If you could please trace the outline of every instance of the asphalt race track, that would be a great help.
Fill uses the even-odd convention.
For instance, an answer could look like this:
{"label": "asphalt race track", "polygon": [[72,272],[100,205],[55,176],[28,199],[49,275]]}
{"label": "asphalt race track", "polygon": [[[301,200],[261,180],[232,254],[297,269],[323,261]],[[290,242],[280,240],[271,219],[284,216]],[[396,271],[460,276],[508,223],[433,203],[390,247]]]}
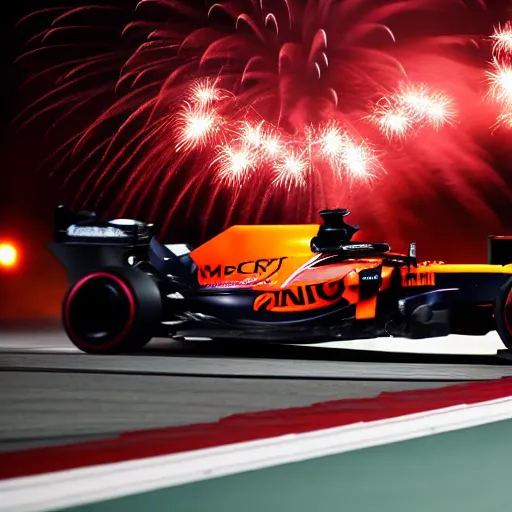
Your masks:
{"label": "asphalt race track", "polygon": [[121,356],[93,356],[77,352],[59,329],[41,329],[36,331],[9,330],[0,332],[0,450],[10,450],[112,436],[124,431],[215,421],[229,414],[309,405],[313,403],[338,399],[372,397],[382,392],[445,386],[449,383],[494,379],[512,375],[512,365],[507,360],[491,356],[399,354],[324,348],[233,343],[213,343],[209,341],[156,341],[140,354]]}

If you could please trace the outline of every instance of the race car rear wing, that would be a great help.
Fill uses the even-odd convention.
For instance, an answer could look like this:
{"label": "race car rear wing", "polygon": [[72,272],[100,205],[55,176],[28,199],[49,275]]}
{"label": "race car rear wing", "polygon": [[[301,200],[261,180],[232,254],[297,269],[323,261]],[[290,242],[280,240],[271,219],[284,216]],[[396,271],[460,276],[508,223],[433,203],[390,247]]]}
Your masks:
{"label": "race car rear wing", "polygon": [[102,220],[93,211],[82,211],[76,212],[60,205],[55,211],[54,218],[54,242],[66,243],[113,244],[136,246],[135,245],[148,245],[153,233],[153,225],[132,219],[116,219],[108,221]]}
{"label": "race car rear wing", "polygon": [[55,211],[53,235],[54,241],[46,246],[65,267],[70,281],[75,282],[86,274],[109,267],[130,265],[130,257],[139,260],[147,258],[150,241],[153,236],[153,224],[146,223],[129,219],[117,219],[110,221],[105,221],[99,218],[95,212],[87,211],[76,212],[60,205]]}

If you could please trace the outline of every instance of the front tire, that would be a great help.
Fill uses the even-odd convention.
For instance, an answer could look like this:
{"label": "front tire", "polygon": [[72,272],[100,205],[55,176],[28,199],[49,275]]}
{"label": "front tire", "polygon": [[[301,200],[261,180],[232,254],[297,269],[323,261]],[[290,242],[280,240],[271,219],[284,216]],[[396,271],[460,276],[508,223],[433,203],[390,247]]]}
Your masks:
{"label": "front tire", "polygon": [[497,298],[495,308],[495,315],[496,329],[504,345],[510,350],[512,350],[512,277],[502,286]]}
{"label": "front tire", "polygon": [[84,352],[99,354],[131,352],[139,350],[150,341],[161,319],[162,303],[158,286],[151,277],[142,271],[134,268],[115,267],[88,274],[71,286],[63,300],[62,311],[63,325],[68,336],[75,346]]}

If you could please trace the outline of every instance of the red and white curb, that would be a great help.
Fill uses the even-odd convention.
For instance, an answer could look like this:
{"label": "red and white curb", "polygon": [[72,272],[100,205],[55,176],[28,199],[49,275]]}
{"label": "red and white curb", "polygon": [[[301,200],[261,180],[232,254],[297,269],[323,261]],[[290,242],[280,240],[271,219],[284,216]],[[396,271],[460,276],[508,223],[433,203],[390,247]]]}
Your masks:
{"label": "red and white curb", "polygon": [[512,396],[478,403],[460,405],[373,421],[354,423],[348,425],[231,444],[215,447],[121,462],[86,467],[0,481],[0,511],[18,512],[43,511],[69,507],[131,495],[233,474],[241,472],[261,469],[396,442],[487,424],[512,418]]}

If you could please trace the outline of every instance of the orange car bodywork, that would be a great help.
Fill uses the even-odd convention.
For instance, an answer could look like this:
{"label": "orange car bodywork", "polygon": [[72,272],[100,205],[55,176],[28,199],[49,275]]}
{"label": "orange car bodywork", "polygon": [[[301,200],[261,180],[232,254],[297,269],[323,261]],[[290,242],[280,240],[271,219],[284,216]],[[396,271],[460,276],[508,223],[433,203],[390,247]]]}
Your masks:
{"label": "orange car bodywork", "polygon": [[[193,251],[190,255],[198,267],[198,278],[200,286],[213,288],[228,287],[245,287],[260,292],[253,303],[253,309],[274,312],[297,312],[318,309],[334,304],[342,298],[356,305],[356,319],[361,320],[375,318],[377,295],[360,299],[360,270],[382,267],[379,293],[390,288],[397,267],[383,265],[383,258],[376,257],[352,259],[318,267],[311,267],[326,255],[312,253],[309,242],[319,229],[318,224],[285,225],[233,226]],[[399,269],[401,287],[435,286],[437,273],[512,273],[512,266],[490,265],[446,265],[441,262],[426,262],[410,267],[404,266]]]}

